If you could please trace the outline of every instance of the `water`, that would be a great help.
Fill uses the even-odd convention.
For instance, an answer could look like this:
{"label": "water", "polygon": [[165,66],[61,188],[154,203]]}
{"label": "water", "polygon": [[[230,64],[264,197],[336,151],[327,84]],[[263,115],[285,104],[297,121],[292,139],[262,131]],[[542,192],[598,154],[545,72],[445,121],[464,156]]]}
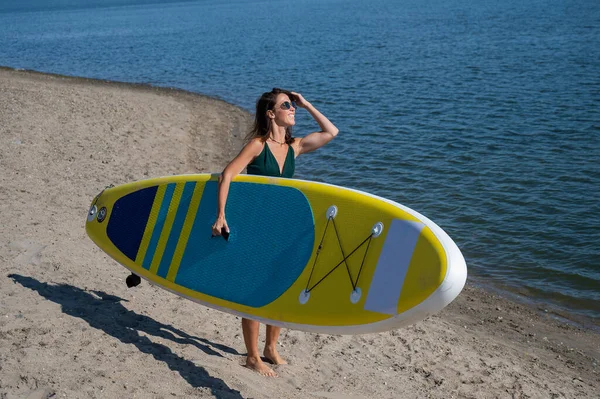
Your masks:
{"label": "water", "polygon": [[[323,149],[299,159],[296,177],[353,187],[393,199],[428,216],[451,235],[465,255],[472,278],[526,294],[573,313],[600,318],[600,54],[600,3],[596,0],[534,0],[529,2],[480,0],[381,1],[339,0],[254,1],[203,0],[182,2],[153,0],[28,0],[17,2],[0,1],[0,65],[71,75],[175,87],[216,96],[251,110],[258,95],[276,86],[300,91],[341,129],[340,137]],[[316,129],[316,124],[301,110],[296,131],[301,135]]]}

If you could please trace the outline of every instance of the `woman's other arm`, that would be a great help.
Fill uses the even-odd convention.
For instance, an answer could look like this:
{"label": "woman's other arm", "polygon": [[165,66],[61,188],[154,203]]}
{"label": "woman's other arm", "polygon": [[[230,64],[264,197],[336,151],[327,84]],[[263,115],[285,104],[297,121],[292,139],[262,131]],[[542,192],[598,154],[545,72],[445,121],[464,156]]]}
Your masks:
{"label": "woman's other arm", "polygon": [[337,135],[339,131],[335,125],[311,104],[307,101],[299,93],[291,92],[295,97],[298,106],[307,110],[319,125],[322,131],[311,133],[299,140],[299,151],[298,155],[301,154],[313,151],[323,146],[332,140]]}

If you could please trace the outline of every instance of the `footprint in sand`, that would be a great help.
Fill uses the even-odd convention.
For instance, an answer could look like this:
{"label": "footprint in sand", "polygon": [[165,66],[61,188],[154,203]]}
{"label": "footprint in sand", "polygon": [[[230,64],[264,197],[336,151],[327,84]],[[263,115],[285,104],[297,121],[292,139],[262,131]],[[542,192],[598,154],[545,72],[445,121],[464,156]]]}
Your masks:
{"label": "footprint in sand", "polygon": [[25,240],[17,242],[12,242],[10,245],[11,249],[14,249],[21,253],[14,259],[20,263],[24,263],[36,265],[40,265],[41,261],[41,255],[46,246],[36,242],[29,240]]}

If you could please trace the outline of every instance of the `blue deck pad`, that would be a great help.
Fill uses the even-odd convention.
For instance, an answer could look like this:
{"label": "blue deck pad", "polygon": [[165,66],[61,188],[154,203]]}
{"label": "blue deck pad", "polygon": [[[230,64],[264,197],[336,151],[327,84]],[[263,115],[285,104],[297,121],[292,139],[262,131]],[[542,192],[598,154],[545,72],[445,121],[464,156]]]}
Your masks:
{"label": "blue deck pad", "polygon": [[158,186],[154,186],[136,191],[119,198],[114,204],[107,227],[107,236],[120,251],[131,260],[135,260],[140,245],[156,194]]}
{"label": "blue deck pad", "polygon": [[226,207],[226,218],[231,232],[228,243],[221,237],[211,238],[211,227],[215,220],[217,205],[217,182],[207,182],[196,218],[174,283],[196,291],[246,306],[261,307],[275,300],[293,284],[304,269],[312,253],[314,242],[314,220],[310,204],[302,192],[294,188],[263,184],[235,182],[231,184]]}

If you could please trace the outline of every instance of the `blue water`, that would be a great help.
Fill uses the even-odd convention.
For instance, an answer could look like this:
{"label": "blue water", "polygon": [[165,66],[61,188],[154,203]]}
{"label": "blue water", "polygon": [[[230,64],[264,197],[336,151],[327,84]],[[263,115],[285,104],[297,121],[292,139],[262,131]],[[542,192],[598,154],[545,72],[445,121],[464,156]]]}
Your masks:
{"label": "blue water", "polygon": [[[474,0],[410,0],[404,1],[316,0],[275,1],[263,0],[203,0],[182,2],[153,0],[22,0],[18,2],[0,1],[0,65],[71,75],[170,86],[216,96],[251,110],[258,95],[277,86],[299,91],[339,127],[341,135],[328,146],[298,160],[297,176],[357,188],[393,199],[428,216],[449,233],[463,251],[474,279],[525,294],[573,313],[600,318],[600,38],[600,3],[596,0]],[[299,136],[316,129],[316,123],[301,109],[296,130]]]}

